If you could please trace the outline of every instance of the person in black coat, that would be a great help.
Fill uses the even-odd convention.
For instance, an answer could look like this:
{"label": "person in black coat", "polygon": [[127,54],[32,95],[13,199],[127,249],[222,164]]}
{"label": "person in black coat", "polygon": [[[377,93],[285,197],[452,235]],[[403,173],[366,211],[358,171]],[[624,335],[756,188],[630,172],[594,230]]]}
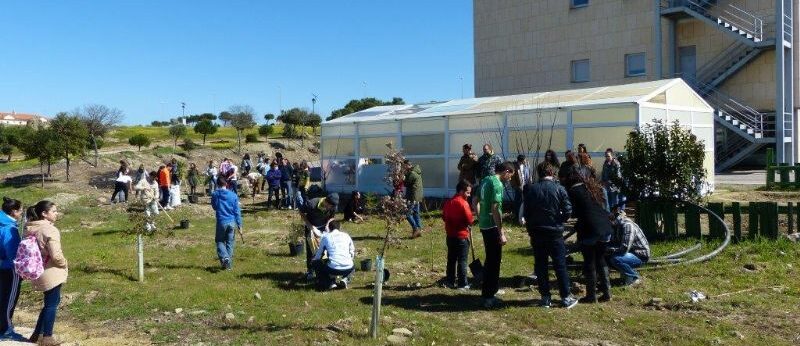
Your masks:
{"label": "person in black coat", "polygon": [[344,208],[344,220],[351,222],[363,222],[364,220],[363,216],[362,216],[365,212],[365,208],[363,205],[362,194],[358,191],[352,191],[351,196]]}
{"label": "person in black coat", "polygon": [[[595,303],[599,301],[604,302],[611,299],[609,272],[608,266],[604,256],[612,233],[612,226],[609,214],[604,209],[605,202],[602,191],[597,181],[589,177],[585,177],[577,170],[572,170],[567,179],[568,192],[573,208],[573,216],[577,218],[576,228],[578,241],[584,260],[583,269],[586,280],[586,296],[580,299],[580,303]],[[599,285],[601,296],[597,297],[596,292]]]}

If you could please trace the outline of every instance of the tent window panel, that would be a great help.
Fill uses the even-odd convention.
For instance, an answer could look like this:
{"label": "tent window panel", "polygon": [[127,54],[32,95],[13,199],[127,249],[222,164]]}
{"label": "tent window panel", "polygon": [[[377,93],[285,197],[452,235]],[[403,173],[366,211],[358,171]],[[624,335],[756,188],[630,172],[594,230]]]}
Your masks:
{"label": "tent window panel", "polygon": [[350,138],[331,138],[327,139],[322,139],[322,152],[325,157],[334,157],[351,156],[355,155],[354,146],[354,139]]}
{"label": "tent window panel", "polygon": [[440,155],[444,153],[444,134],[431,134],[427,135],[406,135],[402,137],[403,150],[406,155]]}
{"label": "tent window panel", "polygon": [[376,156],[382,156],[388,153],[388,147],[385,145],[388,143],[396,143],[397,141],[396,137],[375,137],[371,138],[360,138],[359,151],[361,157]]}
{"label": "tent window panel", "polygon": [[423,183],[423,187],[428,188],[443,188],[445,184],[444,180],[445,172],[445,158],[420,159],[408,158],[415,165],[419,165],[422,171]]}
{"label": "tent window panel", "polygon": [[[628,135],[635,128],[631,126],[621,126],[619,127],[607,127],[585,128],[578,128],[574,129],[574,138],[573,142],[576,146],[581,143],[586,144],[588,152],[603,152],[608,148],[612,148],[616,151],[623,151]],[[603,157],[597,157],[593,159],[602,161]]]}
{"label": "tent window panel", "polygon": [[468,130],[491,129],[498,129],[503,127],[504,123],[502,115],[490,115],[486,116],[471,117],[467,116],[453,116],[449,118],[449,128],[451,131],[456,130]]}
{"label": "tent window panel", "polygon": [[389,123],[362,124],[359,124],[359,134],[364,135],[390,133],[397,133],[397,122],[391,122]]}
{"label": "tent window panel", "polygon": [[636,107],[613,107],[611,108],[605,108],[587,109],[573,110],[572,115],[573,124],[590,123],[622,122],[636,122]]}
{"label": "tent window panel", "polygon": [[652,123],[654,119],[659,120],[666,121],[666,110],[662,109],[654,108],[644,108],[644,107],[640,109],[640,123]]}
{"label": "tent window panel", "polygon": [[405,133],[423,132],[440,131],[444,131],[445,127],[445,120],[442,118],[438,119],[428,120],[402,120],[402,132]]}
{"label": "tent window panel", "polygon": [[381,164],[362,164],[358,170],[358,174],[359,188],[365,191],[383,194],[391,193],[391,190],[388,184],[383,180],[388,166]]}
{"label": "tent window panel", "polygon": [[670,123],[675,121],[676,119],[680,124],[685,125],[690,125],[692,120],[692,116],[691,112],[687,111],[686,111],[669,110],[669,121]]}
{"label": "tent window panel", "polygon": [[341,125],[335,126],[329,125],[327,126],[321,126],[321,137],[326,137],[351,136],[355,134],[355,125]]}
{"label": "tent window panel", "polygon": [[449,183],[449,186],[446,187],[450,189],[455,189],[459,181],[458,179],[459,175],[458,165],[460,158],[450,158],[449,162],[449,166],[447,171]]}
{"label": "tent window panel", "polygon": [[508,125],[510,128],[514,128],[536,126],[541,122],[541,126],[548,129],[552,126],[565,125],[567,122],[567,113],[564,111],[559,111],[552,109],[538,111],[533,110],[523,114],[514,114],[508,116]]}
{"label": "tent window panel", "polygon": [[537,151],[543,152],[550,148],[557,152],[562,152],[566,150],[566,130],[562,129],[556,129],[551,132],[549,128],[546,128],[541,131],[532,130],[518,131],[509,131],[509,141],[510,151],[525,153],[533,153]]}
{"label": "tent window panel", "polygon": [[356,161],[352,159],[336,160],[332,159],[330,160],[323,160],[323,171],[325,175],[326,184],[337,185],[355,185],[355,171],[356,173],[355,165]]}
{"label": "tent window panel", "polygon": [[473,151],[480,156],[482,152],[482,146],[487,143],[491,145],[494,149],[495,153],[502,154],[501,143],[502,133],[498,130],[473,133],[450,133],[450,154],[456,155],[454,154],[462,155],[462,146],[465,144],[471,144]]}

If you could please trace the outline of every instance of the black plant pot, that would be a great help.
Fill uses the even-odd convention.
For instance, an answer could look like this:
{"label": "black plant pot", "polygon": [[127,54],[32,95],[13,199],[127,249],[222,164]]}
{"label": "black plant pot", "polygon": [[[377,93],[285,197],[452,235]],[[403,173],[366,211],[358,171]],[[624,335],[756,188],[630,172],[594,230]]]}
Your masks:
{"label": "black plant pot", "polygon": [[189,225],[189,220],[185,219],[180,221],[180,228],[183,229],[188,229],[190,224]]}
{"label": "black plant pot", "polygon": [[365,259],[360,262],[361,266],[362,267],[360,267],[362,271],[371,271],[372,269],[372,260],[370,259]]}
{"label": "black plant pot", "polygon": [[296,243],[294,244],[288,244],[290,249],[290,255],[293,256],[298,256],[304,253],[304,244],[302,243]]}

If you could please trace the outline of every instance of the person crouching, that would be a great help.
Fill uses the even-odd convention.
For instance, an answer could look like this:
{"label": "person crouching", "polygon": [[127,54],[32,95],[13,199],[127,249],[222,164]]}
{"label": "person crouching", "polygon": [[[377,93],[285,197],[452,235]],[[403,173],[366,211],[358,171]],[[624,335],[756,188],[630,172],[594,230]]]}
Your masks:
{"label": "person crouching", "polygon": [[650,257],[650,249],[649,244],[643,231],[636,223],[625,215],[624,211],[620,211],[613,223],[614,229],[612,236],[611,246],[606,250],[609,254],[608,259],[609,264],[621,273],[624,279],[625,286],[635,286],[641,283],[641,275],[634,269],[648,262]]}
{"label": "person crouching", "polygon": [[[330,220],[327,225],[324,233],[321,238],[319,247],[312,261],[312,266],[316,273],[318,287],[321,289],[334,289],[338,287],[347,288],[350,280],[350,276],[353,272],[354,266],[355,247],[351,237],[346,233],[341,231],[339,222],[334,220]],[[335,277],[342,277],[338,285],[335,281]],[[327,261],[323,262],[322,256],[327,254]]]}

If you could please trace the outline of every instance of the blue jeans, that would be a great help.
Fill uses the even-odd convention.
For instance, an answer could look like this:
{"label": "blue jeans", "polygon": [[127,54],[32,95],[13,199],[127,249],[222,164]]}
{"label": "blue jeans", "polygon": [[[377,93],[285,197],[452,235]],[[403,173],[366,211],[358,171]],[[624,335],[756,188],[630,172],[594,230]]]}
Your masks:
{"label": "blue jeans", "polygon": [[[446,242],[448,250],[447,254],[446,277],[446,283],[459,287],[463,287],[467,285],[467,259],[469,248],[469,239],[461,239],[448,236]],[[458,272],[456,276],[456,268]],[[456,283],[456,277],[458,281]]]}
{"label": "blue jeans", "polygon": [[621,256],[610,256],[610,263],[612,267],[621,272],[627,283],[634,281],[640,277],[639,273],[632,268],[640,267],[643,263],[637,256],[631,253],[627,253]]}
{"label": "blue jeans", "polygon": [[422,223],[420,215],[420,202],[412,202],[409,208],[409,210],[407,215],[407,219],[411,226],[414,231],[418,230],[422,228]]}
{"label": "blue jeans", "polygon": [[616,206],[621,209],[625,209],[625,204],[626,198],[621,192],[617,191],[611,191],[610,189],[606,189],[607,193],[606,199],[608,208],[609,211]]}
{"label": "blue jeans", "polygon": [[231,222],[224,224],[217,223],[216,228],[216,233],[215,238],[217,254],[220,261],[227,259],[232,261],[234,250],[235,232],[238,227],[235,222]]}
{"label": "blue jeans", "polygon": [[534,251],[534,270],[537,277],[537,282],[538,290],[542,298],[550,298],[550,287],[548,269],[548,259],[552,260],[553,265],[558,284],[559,295],[563,299],[570,296],[570,281],[566,265],[566,250],[563,237],[559,237],[554,239],[535,239],[535,237],[531,237],[531,245]]}
{"label": "blue jeans", "polygon": [[62,285],[58,285],[50,290],[44,292],[44,305],[41,311],[32,335],[37,335],[41,334],[45,336],[52,336],[55,322],[57,309],[60,302],[61,295],[60,293]]}

